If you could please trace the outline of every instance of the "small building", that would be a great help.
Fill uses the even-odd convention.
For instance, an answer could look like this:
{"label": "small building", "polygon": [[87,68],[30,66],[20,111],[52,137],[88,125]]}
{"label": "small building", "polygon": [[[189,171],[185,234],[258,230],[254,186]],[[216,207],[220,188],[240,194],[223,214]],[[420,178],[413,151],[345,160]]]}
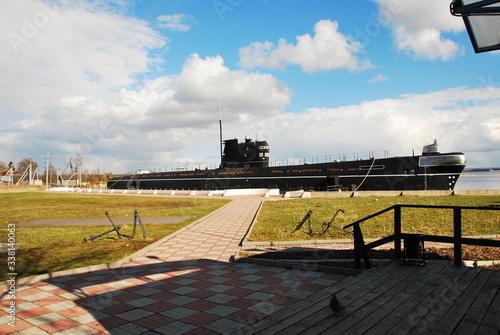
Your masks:
{"label": "small building", "polygon": [[13,183],[13,177],[9,175],[4,175],[6,176],[0,176],[0,183]]}

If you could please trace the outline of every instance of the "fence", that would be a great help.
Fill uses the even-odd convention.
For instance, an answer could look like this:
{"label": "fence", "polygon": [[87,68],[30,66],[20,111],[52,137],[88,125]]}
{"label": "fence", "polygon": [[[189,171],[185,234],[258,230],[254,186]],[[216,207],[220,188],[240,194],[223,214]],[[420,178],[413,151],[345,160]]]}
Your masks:
{"label": "fence", "polygon": [[[394,241],[394,259],[401,259],[401,240],[416,234],[410,234],[402,233],[402,208],[439,209],[448,209],[453,210],[453,236],[421,235],[422,240],[448,243],[452,243],[454,247],[454,266],[462,266],[462,244],[483,246],[500,247],[500,240],[472,238],[462,237],[462,210],[500,210],[500,207],[480,207],[458,206],[402,205],[395,205],[343,227],[345,229],[353,227],[354,239],[354,243],[355,265],[357,269],[361,268],[361,258],[363,258],[367,268],[371,267],[370,259],[367,251],[381,245]],[[365,244],[360,225],[363,222],[390,211],[394,211],[394,233],[391,235],[367,244]]]}

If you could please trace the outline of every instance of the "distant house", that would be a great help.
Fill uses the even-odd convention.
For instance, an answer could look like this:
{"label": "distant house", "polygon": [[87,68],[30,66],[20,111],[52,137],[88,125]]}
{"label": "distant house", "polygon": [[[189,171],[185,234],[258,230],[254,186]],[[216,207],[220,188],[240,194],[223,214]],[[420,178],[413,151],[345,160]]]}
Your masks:
{"label": "distant house", "polygon": [[3,183],[11,183],[13,182],[13,178],[9,175],[5,175],[7,176],[0,176],[0,182]]}

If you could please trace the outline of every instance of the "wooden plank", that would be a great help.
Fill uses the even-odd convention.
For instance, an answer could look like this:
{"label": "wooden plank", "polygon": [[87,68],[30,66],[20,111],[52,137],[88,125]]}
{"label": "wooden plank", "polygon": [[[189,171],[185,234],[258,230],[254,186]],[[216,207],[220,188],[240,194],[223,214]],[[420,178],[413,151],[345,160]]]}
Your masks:
{"label": "wooden plank", "polygon": [[303,315],[299,318],[290,321],[289,327],[282,329],[274,334],[286,333],[288,335],[301,333],[302,329],[306,329],[310,327],[311,324],[316,324],[318,321],[333,315],[333,313],[329,307],[329,303],[334,292],[337,298],[343,303],[345,304],[344,299],[348,296],[352,296],[361,297],[363,290],[373,290],[384,282],[386,274],[393,272],[388,268],[390,265],[386,267],[382,267],[376,271],[366,271],[367,275],[362,278],[354,284],[348,283],[342,283],[336,290],[327,296],[323,300],[318,302],[309,308],[308,316]]}
{"label": "wooden plank", "polygon": [[420,269],[427,272],[425,275],[422,275],[418,278],[408,287],[394,297],[394,301],[391,300],[388,306],[382,306],[381,310],[392,309],[390,314],[380,318],[378,321],[374,320],[371,328],[365,331],[367,335],[372,335],[385,334],[396,324],[406,317],[424,297],[428,295],[439,282],[446,278],[446,275],[450,273],[449,269],[449,265],[443,262],[431,262]]}
{"label": "wooden plank", "polygon": [[474,278],[472,278],[471,282],[463,284],[467,286],[458,298],[450,307],[448,311],[432,330],[431,334],[444,334],[452,332],[466,314],[483,287],[491,276],[492,272],[479,268],[471,268],[470,271],[475,271],[478,275]]}
{"label": "wooden plank", "polygon": [[391,271],[386,272],[381,282],[374,286],[359,287],[348,296],[343,299],[346,307],[345,312],[339,316],[333,317],[331,312],[327,313],[329,308],[325,308],[326,317],[313,323],[306,325],[295,324],[300,327],[300,334],[318,334],[324,331],[328,333],[342,333],[357,323],[384,303],[391,298],[385,297],[384,299],[383,295],[392,290],[403,282],[414,273],[415,267],[410,267],[402,266],[398,263],[394,263],[390,268]]}
{"label": "wooden plank", "polygon": [[449,308],[454,305],[460,296],[468,287],[471,281],[475,279],[478,273],[474,268],[466,268],[465,274],[458,279],[458,281],[453,280],[451,283],[444,283],[441,286],[448,288],[447,293],[438,299],[431,301],[432,308],[427,309],[427,313],[410,331],[410,333],[416,333],[425,329],[429,331],[436,327],[436,326],[447,312]]}
{"label": "wooden plank", "polygon": [[[490,270],[482,270],[490,275],[487,282],[485,284],[474,301],[467,313],[455,329],[454,334],[461,335],[467,335],[476,333],[487,313],[487,311],[490,307],[496,295],[500,294],[499,292],[500,286],[500,271]],[[500,318],[499,314],[496,318]]]}
{"label": "wooden plank", "polygon": [[395,285],[357,311],[341,323],[329,328],[325,329],[324,333],[337,333],[364,334],[371,328],[380,321],[391,316],[397,308],[411,297],[412,286],[417,285],[425,285],[421,279],[422,275],[436,266],[435,264],[430,264],[427,268],[419,267],[406,267],[407,277],[402,279]]}
{"label": "wooden plank", "polygon": [[360,275],[349,277],[335,284],[330,288],[322,290],[319,294],[316,294],[305,300],[297,303],[289,307],[285,310],[272,315],[255,324],[245,328],[248,334],[274,334],[291,326],[298,321],[309,318],[320,310],[325,306],[328,306],[332,295],[335,291],[340,300],[343,295],[360,286],[364,286],[366,282],[370,282],[376,285],[385,273],[379,269],[386,267],[381,267],[366,271]]}
{"label": "wooden plank", "polygon": [[[447,334],[497,334],[500,327],[500,271],[483,269],[451,266],[449,262],[431,261],[425,267],[402,266],[395,262],[373,268],[357,276],[349,277],[315,294],[244,329],[244,334],[277,334],[288,335],[299,334],[310,335],[343,333],[354,334],[403,334],[424,333]],[[334,292],[341,303],[346,306],[346,310],[339,315],[334,315],[328,305]]]}
{"label": "wooden plank", "polygon": [[[493,334],[498,335],[500,328],[500,289],[497,289],[495,296],[494,296],[486,314],[482,321],[480,326],[475,334]],[[497,269],[493,275],[496,279],[498,285],[498,278],[500,275],[500,271]]]}
{"label": "wooden plank", "polygon": [[412,298],[398,314],[401,317],[386,334],[392,334],[397,335],[409,333],[410,329],[417,325],[434,306],[440,303],[443,298],[451,288],[455,282],[458,282],[459,278],[467,272],[467,269],[463,267],[457,268],[449,265],[425,287],[412,296]]}

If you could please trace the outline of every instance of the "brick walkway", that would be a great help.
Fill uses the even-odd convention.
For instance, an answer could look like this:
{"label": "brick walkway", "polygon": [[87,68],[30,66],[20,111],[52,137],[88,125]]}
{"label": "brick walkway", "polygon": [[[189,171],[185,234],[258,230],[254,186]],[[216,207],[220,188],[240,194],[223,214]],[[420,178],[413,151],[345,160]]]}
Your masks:
{"label": "brick walkway", "polygon": [[[346,276],[312,271],[290,270],[282,268],[230,262],[231,257],[239,250],[239,246],[263,200],[243,198],[235,200],[201,221],[174,235],[144,255],[118,268],[68,275],[17,286],[15,300],[4,293],[0,301],[0,334],[7,334],[226,334],[233,333],[267,316],[332,285]],[[15,301],[17,319],[14,327],[9,326],[7,306]]]}

